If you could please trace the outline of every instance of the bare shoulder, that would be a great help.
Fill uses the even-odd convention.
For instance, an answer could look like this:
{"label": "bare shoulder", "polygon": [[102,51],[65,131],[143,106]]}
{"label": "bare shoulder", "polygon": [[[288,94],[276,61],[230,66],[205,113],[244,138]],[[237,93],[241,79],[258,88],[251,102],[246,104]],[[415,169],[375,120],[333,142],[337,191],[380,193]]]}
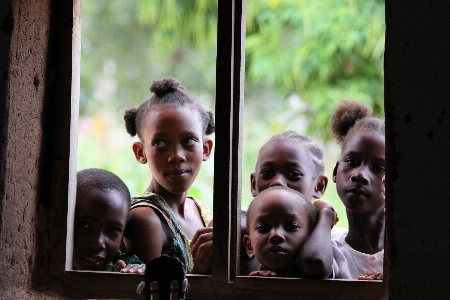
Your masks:
{"label": "bare shoulder", "polygon": [[142,234],[146,235],[145,232],[150,232],[154,236],[165,236],[163,228],[161,222],[160,218],[153,208],[149,207],[136,207],[130,211],[130,215],[127,224],[127,229],[125,235],[128,236],[137,234],[142,236]]}
{"label": "bare shoulder", "polygon": [[157,213],[150,207],[136,207],[130,211],[130,216],[125,230],[124,241],[129,252],[137,255],[142,261],[147,262],[151,259],[160,256],[162,248],[169,242],[162,226],[161,221]]}

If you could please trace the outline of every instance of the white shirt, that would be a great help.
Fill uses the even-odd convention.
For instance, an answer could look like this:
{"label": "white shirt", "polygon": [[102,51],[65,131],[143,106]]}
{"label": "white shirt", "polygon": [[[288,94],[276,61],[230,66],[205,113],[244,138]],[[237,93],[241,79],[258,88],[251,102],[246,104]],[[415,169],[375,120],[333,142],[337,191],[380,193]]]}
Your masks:
{"label": "white shirt", "polygon": [[347,233],[342,234],[342,235],[332,239],[333,257],[333,278],[338,279],[358,279],[358,275],[359,275],[368,271],[383,272],[383,267],[384,249],[374,254],[368,254],[359,252],[348,245],[345,240]]}

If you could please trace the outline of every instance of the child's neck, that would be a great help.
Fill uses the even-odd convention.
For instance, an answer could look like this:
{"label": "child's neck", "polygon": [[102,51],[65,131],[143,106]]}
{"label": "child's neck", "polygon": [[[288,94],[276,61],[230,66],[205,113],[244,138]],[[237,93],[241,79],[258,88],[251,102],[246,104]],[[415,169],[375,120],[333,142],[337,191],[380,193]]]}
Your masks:
{"label": "child's neck", "polygon": [[153,181],[147,189],[148,192],[156,193],[164,199],[168,205],[172,210],[176,216],[183,217],[184,217],[185,207],[186,202],[187,192],[180,194],[174,194],[168,191],[164,188],[158,184],[155,184]]}
{"label": "child's neck", "polygon": [[384,249],[385,216],[384,211],[373,213],[356,213],[347,211],[347,215],[349,226],[349,230],[345,240],[352,248],[360,252],[368,254],[374,254]]}

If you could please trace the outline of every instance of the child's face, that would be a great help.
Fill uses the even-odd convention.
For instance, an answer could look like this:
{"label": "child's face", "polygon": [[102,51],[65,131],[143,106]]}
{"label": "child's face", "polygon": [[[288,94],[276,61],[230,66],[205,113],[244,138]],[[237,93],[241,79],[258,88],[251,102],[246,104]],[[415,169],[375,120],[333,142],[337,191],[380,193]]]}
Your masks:
{"label": "child's face", "polygon": [[75,215],[74,238],[73,263],[74,268],[78,270],[102,270],[106,265],[113,258],[120,246],[126,223],[128,214],[128,207],[127,202],[130,199],[124,199],[122,195],[116,191],[102,191],[98,189],[89,188],[87,189],[80,189],[77,191]]}
{"label": "child's face", "polygon": [[244,241],[249,257],[255,257],[267,270],[274,271],[283,271],[295,265],[298,261],[301,250],[309,235],[309,216],[302,200],[287,191],[277,190],[273,190],[263,195],[252,206],[249,217],[249,235],[244,235]]}
{"label": "child's face", "polygon": [[158,192],[161,187],[170,193],[177,194],[185,193],[190,187],[199,173],[202,161],[208,160],[212,145],[211,140],[203,138],[203,130],[198,111],[191,108],[182,106],[167,106],[148,112],[142,132],[143,141],[140,145],[141,148],[140,152],[135,150],[136,157],[140,163],[146,163],[148,160],[149,167],[156,185],[155,188],[157,193],[163,193],[162,191]]}
{"label": "child's face", "polygon": [[279,141],[275,141],[267,145],[261,150],[257,161],[255,173],[251,174],[252,195],[255,196],[265,189],[274,186],[286,186],[303,194],[309,200],[321,197],[323,192],[319,194],[316,190],[317,180],[315,173],[315,165],[306,151],[305,147],[292,141],[283,140]]}
{"label": "child's face", "polygon": [[371,132],[361,132],[356,134],[344,147],[341,157],[334,171],[334,180],[336,184],[337,191],[347,210],[357,212],[370,212],[383,211],[385,202],[383,196],[383,186],[382,179],[385,173],[385,139],[382,135]]}

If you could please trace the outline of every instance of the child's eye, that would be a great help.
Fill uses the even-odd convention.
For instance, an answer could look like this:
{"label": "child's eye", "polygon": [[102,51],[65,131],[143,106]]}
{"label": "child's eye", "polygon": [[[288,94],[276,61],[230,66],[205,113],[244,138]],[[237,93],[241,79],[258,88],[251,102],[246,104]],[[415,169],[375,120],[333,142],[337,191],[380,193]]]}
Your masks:
{"label": "child's eye", "polygon": [[273,174],[273,172],[269,170],[262,170],[260,173],[260,175],[264,178],[271,178],[271,177]]}
{"label": "child's eye", "polygon": [[194,146],[198,141],[197,139],[193,138],[188,138],[185,140],[185,144],[188,146]]}
{"label": "child's eye", "polygon": [[264,233],[269,231],[269,227],[265,225],[259,224],[261,225],[257,225],[256,228],[256,230],[261,233]]}
{"label": "child's eye", "polygon": [[302,176],[303,174],[301,172],[297,171],[291,171],[293,172],[289,172],[288,175],[290,178],[297,178]]}
{"label": "child's eye", "polygon": [[162,148],[166,146],[167,145],[164,141],[158,140],[153,142],[152,141],[152,146],[156,147],[157,148]]}
{"label": "child's eye", "polygon": [[107,231],[108,235],[111,239],[115,239],[116,238],[121,237],[123,230],[121,228],[111,227],[113,228],[108,228]]}
{"label": "child's eye", "polygon": [[356,160],[348,158],[348,159],[345,160],[345,163],[350,166],[357,166],[358,164],[358,162]]}
{"label": "child's eye", "polygon": [[383,166],[379,165],[375,165],[374,168],[374,170],[378,173],[383,173],[385,172],[385,168]]}
{"label": "child's eye", "polygon": [[294,231],[300,228],[299,224],[297,223],[290,223],[292,224],[288,224],[286,227],[287,230],[290,231]]}
{"label": "child's eye", "polygon": [[76,224],[78,227],[85,228],[90,228],[91,226],[90,224],[86,222],[80,221],[81,222],[76,222]]}

